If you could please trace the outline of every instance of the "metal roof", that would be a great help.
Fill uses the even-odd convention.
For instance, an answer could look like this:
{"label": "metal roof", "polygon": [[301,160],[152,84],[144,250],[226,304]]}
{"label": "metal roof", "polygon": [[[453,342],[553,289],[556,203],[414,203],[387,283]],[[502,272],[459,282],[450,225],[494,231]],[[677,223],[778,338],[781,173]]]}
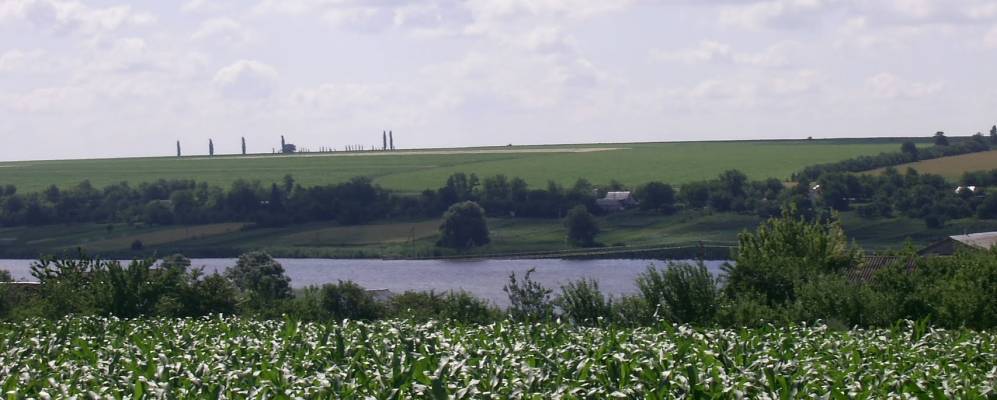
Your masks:
{"label": "metal roof", "polygon": [[958,235],[950,236],[951,239],[966,245],[983,249],[989,249],[996,245],[997,245],[997,232],[983,232],[979,233],[975,233],[963,235]]}
{"label": "metal roof", "polygon": [[631,197],[631,191],[619,191],[617,192],[608,192],[606,195],[605,200],[625,200]]}
{"label": "metal roof", "polygon": [[856,283],[862,283],[871,281],[879,271],[893,265],[899,264],[903,265],[905,270],[909,273],[913,272],[916,268],[916,263],[917,259],[913,257],[897,256],[864,256],[859,264],[846,271],[846,276],[849,281]]}

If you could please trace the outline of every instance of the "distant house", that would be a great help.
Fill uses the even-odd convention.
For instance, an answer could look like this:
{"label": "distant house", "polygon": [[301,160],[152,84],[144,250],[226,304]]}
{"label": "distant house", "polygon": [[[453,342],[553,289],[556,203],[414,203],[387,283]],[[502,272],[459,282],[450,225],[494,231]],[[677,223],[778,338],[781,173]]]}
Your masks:
{"label": "distant house", "polygon": [[871,281],[879,271],[895,265],[902,265],[906,272],[911,273],[915,271],[917,259],[916,257],[893,256],[864,256],[858,264],[853,266],[846,271],[846,278],[853,283],[867,283]]}
{"label": "distant house", "polygon": [[983,232],[970,234],[950,236],[937,242],[931,244],[918,252],[922,255],[951,255],[960,249],[975,249],[988,250],[997,245],[997,232]]}
{"label": "distant house", "polygon": [[630,191],[621,191],[617,192],[608,192],[604,198],[595,200],[598,206],[605,211],[610,212],[622,211],[629,208],[635,207],[638,203]]}

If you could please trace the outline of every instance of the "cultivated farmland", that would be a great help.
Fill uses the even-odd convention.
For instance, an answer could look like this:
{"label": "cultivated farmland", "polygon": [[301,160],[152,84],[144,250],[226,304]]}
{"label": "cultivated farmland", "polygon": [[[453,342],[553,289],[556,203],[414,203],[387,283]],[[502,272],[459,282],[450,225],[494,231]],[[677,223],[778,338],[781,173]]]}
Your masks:
{"label": "cultivated farmland", "polygon": [[305,186],[341,182],[357,176],[369,177],[388,189],[406,192],[415,192],[442,186],[449,175],[455,172],[475,173],[481,176],[504,174],[510,177],[521,177],[534,186],[543,186],[550,180],[568,186],[581,177],[597,184],[604,184],[614,179],[630,186],[656,180],[675,184],[712,178],[724,170],[740,169],[754,179],[774,177],[784,179],[804,166],[899,149],[900,139],[829,140],[653,143],[635,144],[543,146],[360,153],[310,153],[294,155],[270,155],[244,156],[131,158],[87,160],[0,162],[0,184],[15,184],[21,193],[40,190],[52,184],[64,187],[88,180],[97,187],[124,181],[134,184],[162,179],[190,179],[226,186],[236,179],[260,180],[265,183],[278,182],[288,173]]}
{"label": "cultivated farmland", "polygon": [[[956,156],[946,157],[899,165],[893,168],[895,168],[902,173],[911,167],[921,173],[940,175],[955,180],[959,179],[965,172],[997,169],[997,150],[973,153]],[[882,168],[871,171],[873,173],[882,173],[886,168]]]}
{"label": "cultivated farmland", "polygon": [[386,321],[370,323],[316,324],[291,321],[257,321],[231,318],[118,320],[113,318],[82,317],[51,321],[39,320],[0,324],[0,385],[8,398],[306,398],[544,399],[615,398],[644,399],[687,398],[987,398],[993,395],[997,377],[997,334],[985,332],[936,330],[909,323],[890,329],[833,331],[824,326],[730,330],[664,326],[653,328],[584,328],[552,324],[524,324],[505,322],[482,326]]}

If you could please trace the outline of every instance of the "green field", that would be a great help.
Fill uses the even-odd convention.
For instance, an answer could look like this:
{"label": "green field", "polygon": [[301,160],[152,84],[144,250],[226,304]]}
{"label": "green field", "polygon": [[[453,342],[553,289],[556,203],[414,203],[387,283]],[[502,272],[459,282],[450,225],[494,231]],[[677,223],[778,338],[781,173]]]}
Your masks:
{"label": "green field", "polygon": [[922,329],[911,323],[890,329],[837,331],[823,325],[752,329],[693,328],[668,324],[650,328],[584,328],[567,325],[502,322],[488,325],[465,325],[440,322],[418,323],[398,320],[328,324],[293,321],[258,321],[234,318],[168,319],[128,319],[79,317],[53,321],[37,319],[0,325],[0,361],[0,387],[9,399],[34,398],[168,399],[207,398],[325,399],[330,398],[413,399],[773,399],[810,398],[847,399],[901,398],[906,399],[993,399],[997,350],[997,335],[986,331]]}
{"label": "green field", "polygon": [[124,181],[134,184],[162,179],[190,179],[226,186],[235,179],[259,180],[265,183],[276,182],[288,173],[304,186],[341,182],[357,176],[367,176],[388,189],[404,192],[414,192],[442,186],[453,172],[475,173],[481,176],[504,174],[510,177],[521,177],[532,185],[544,185],[549,179],[568,186],[581,177],[600,185],[615,179],[629,186],[655,180],[676,184],[712,178],[724,170],[740,169],[754,179],[775,178],[785,179],[803,166],[888,151],[896,151],[902,138],[892,139],[855,139],[774,141],[642,143],[483,148],[360,153],[311,153],[283,156],[265,155],[174,158],[176,157],[43,161],[0,162],[0,184],[15,184],[21,192],[37,191],[53,184],[64,187],[88,180],[97,187]]}
{"label": "green field", "polygon": [[[965,172],[997,169],[997,150],[966,154],[955,156],[945,157],[899,165],[894,168],[902,173],[911,167],[921,173],[940,175],[953,180],[958,180]],[[878,174],[883,172],[886,168],[880,168],[869,172]]]}
{"label": "green field", "polygon": [[[244,224],[230,223],[189,226],[131,226],[116,223],[109,231],[107,225],[87,224],[0,228],[0,258],[33,258],[43,254],[63,254],[83,246],[88,252],[127,257],[178,252],[197,257],[215,256],[231,257],[247,251],[262,249],[280,257],[399,258],[453,256],[458,254],[434,246],[438,233],[438,219],[409,221],[385,221],[359,226],[343,226],[330,222],[312,223],[276,228],[242,229]],[[736,245],[738,233],[756,228],[762,219],[751,215],[717,214],[689,211],[667,216],[631,211],[597,218],[602,232],[597,238],[605,247],[589,251],[619,251],[681,247],[692,253],[699,244],[716,248],[712,256],[724,258],[729,254],[724,248]],[[847,236],[869,252],[899,247],[909,239],[914,246],[924,246],[948,235],[997,230],[997,221],[969,219],[949,221],[943,229],[928,229],[922,220],[903,217],[871,220],[859,218],[853,211],[840,214]],[[501,256],[581,251],[565,243],[565,230],[560,220],[552,219],[498,218],[489,220],[492,243],[461,256]],[[140,252],[133,252],[130,247],[135,240],[141,240],[145,248]]]}

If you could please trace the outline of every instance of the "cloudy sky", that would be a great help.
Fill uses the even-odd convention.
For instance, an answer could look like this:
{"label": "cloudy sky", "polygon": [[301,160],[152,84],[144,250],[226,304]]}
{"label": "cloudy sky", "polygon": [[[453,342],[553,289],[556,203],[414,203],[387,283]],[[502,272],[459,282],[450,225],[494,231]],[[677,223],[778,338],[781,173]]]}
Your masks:
{"label": "cloudy sky", "polygon": [[238,152],[240,136],[246,137],[250,151],[270,152],[282,134],[303,148],[378,143],[382,129],[394,130],[399,147],[775,138],[928,135],[938,130],[960,135],[988,129],[997,119],[997,0],[517,0],[238,0],[232,1],[0,0],[0,160],[170,155],[179,139],[189,154],[205,153],[211,137],[219,153]]}

